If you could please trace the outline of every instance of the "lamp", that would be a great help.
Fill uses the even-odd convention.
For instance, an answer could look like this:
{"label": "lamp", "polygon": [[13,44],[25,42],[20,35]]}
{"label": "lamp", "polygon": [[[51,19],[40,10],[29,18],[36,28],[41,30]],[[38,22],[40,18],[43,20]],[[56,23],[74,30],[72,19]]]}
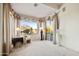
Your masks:
{"label": "lamp", "polygon": [[15,29],[18,31],[20,31],[20,28],[18,27]]}

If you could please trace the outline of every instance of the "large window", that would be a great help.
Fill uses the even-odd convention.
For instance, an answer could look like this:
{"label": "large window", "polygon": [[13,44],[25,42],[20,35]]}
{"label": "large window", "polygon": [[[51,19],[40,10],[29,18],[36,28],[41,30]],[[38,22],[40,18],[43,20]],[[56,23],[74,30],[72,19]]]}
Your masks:
{"label": "large window", "polygon": [[20,23],[21,31],[25,33],[30,34],[37,33],[37,23],[35,21],[27,19],[23,19],[25,20],[21,20]]}
{"label": "large window", "polygon": [[53,32],[53,23],[54,25],[53,21],[49,20],[46,22],[47,24],[46,23],[47,27],[47,33],[49,33]]}

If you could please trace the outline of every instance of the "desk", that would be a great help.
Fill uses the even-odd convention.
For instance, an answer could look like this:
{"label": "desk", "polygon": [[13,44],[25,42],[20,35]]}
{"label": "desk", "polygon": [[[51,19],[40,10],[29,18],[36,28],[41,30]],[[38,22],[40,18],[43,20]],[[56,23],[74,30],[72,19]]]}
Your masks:
{"label": "desk", "polygon": [[19,43],[23,44],[23,37],[19,37],[15,38],[12,38],[12,43],[14,47],[15,47],[18,42],[21,42]]}

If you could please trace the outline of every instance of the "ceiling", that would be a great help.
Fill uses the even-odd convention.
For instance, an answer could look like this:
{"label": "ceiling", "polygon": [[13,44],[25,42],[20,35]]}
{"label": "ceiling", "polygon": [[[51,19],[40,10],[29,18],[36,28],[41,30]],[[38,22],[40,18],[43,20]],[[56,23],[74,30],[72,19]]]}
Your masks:
{"label": "ceiling", "polygon": [[57,9],[59,9],[63,3],[44,3],[47,5],[52,8]]}
{"label": "ceiling", "polygon": [[56,3],[57,4],[53,3],[37,3],[37,6],[35,6],[35,3],[12,3],[11,5],[15,12],[19,14],[31,16],[35,17],[40,18],[50,15],[55,15],[53,14],[57,11],[58,7],[62,4]]}

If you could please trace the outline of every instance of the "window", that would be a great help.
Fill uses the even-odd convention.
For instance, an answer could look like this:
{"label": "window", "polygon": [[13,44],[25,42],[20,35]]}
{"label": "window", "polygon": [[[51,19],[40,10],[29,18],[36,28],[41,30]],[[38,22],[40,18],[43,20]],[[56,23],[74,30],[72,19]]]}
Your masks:
{"label": "window", "polygon": [[37,33],[37,23],[35,21],[27,19],[23,19],[25,20],[21,20],[20,23],[21,31],[25,33],[30,34]]}

